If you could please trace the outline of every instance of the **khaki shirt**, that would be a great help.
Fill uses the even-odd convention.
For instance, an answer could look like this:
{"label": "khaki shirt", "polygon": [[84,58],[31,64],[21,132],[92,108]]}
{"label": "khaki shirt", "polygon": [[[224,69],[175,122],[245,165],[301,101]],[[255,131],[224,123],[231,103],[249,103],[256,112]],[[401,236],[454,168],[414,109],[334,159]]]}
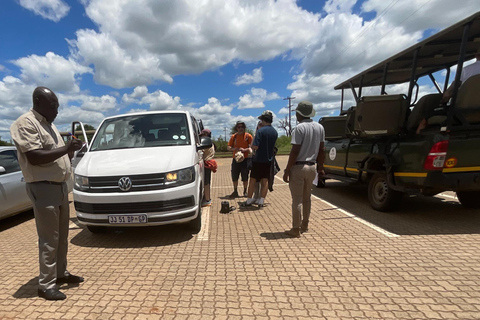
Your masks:
{"label": "khaki shirt", "polygon": [[26,183],[41,181],[64,182],[71,178],[71,165],[70,160],[67,154],[50,163],[38,165],[33,165],[28,162],[25,153],[34,150],[50,150],[65,146],[63,139],[60,134],[55,125],[48,123],[44,117],[32,109],[30,111],[20,116],[12,125],[10,129],[12,139],[16,145],[19,163],[26,182]]}

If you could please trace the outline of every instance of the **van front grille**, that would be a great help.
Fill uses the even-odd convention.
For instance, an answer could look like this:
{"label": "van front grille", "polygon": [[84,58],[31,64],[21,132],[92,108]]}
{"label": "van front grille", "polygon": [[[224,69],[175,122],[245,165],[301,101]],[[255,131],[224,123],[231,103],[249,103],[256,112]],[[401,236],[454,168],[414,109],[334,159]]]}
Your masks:
{"label": "van front grille", "polygon": [[182,198],[172,200],[149,202],[118,203],[87,203],[75,201],[74,204],[76,211],[93,214],[121,214],[138,213],[161,212],[186,209],[194,206],[194,196]]}

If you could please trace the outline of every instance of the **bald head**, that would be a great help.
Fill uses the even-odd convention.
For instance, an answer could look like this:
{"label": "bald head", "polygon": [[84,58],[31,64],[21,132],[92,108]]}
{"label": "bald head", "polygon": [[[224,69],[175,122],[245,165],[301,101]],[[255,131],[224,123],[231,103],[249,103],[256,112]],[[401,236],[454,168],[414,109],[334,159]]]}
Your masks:
{"label": "bald head", "polygon": [[45,87],[37,87],[34,91],[32,95],[33,103],[33,109],[45,117],[47,121],[51,123],[56,117],[58,113],[58,108],[59,106],[58,99],[54,92],[49,89]]}

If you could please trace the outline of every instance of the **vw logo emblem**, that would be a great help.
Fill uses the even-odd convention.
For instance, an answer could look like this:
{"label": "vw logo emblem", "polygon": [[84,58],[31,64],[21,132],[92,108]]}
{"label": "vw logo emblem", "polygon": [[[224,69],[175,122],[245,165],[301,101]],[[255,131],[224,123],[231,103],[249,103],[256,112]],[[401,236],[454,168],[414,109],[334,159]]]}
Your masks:
{"label": "vw logo emblem", "polygon": [[123,177],[119,179],[118,184],[119,187],[121,191],[128,191],[130,190],[132,186],[132,182],[130,178],[128,177]]}

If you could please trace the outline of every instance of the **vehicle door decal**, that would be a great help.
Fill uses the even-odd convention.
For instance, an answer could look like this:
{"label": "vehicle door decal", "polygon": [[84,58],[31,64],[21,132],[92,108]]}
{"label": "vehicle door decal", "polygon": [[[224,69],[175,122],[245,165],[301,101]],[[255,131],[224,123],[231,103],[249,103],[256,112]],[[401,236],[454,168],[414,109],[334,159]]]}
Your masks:
{"label": "vehicle door decal", "polygon": [[335,160],[336,156],[336,149],[337,148],[333,147],[330,149],[329,156],[330,160],[333,160],[331,161]]}

